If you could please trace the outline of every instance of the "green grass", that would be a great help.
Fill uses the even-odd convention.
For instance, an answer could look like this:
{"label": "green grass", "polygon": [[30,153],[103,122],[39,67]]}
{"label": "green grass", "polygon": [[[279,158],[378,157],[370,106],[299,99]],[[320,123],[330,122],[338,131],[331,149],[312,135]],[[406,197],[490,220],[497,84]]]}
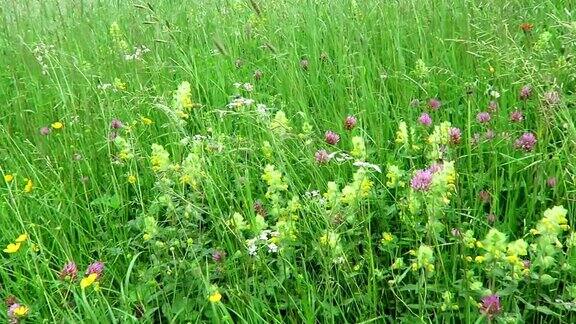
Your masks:
{"label": "green grass", "polygon": [[[296,323],[333,322],[384,323],[409,322],[452,323],[492,321],[559,323],[573,322],[576,291],[572,229],[550,236],[530,234],[550,207],[564,205],[568,225],[575,226],[576,199],[574,154],[576,147],[574,93],[576,85],[574,4],[569,1],[392,0],[194,1],[91,1],[49,2],[3,0],[0,4],[0,172],[15,178],[0,185],[0,234],[6,246],[23,233],[30,235],[17,252],[0,256],[0,297],[14,296],[30,309],[24,322],[92,323],[281,322]],[[447,147],[443,160],[455,162],[455,188],[445,184],[444,172],[426,194],[409,188],[413,174],[437,161],[429,155],[438,151],[426,139],[445,120],[462,130],[462,142]],[[362,175],[352,161],[315,163],[316,150],[352,153],[354,136],[364,139],[367,154],[359,159],[380,166],[382,173],[367,167]],[[360,184],[373,183],[367,194],[348,203],[341,197],[323,204],[305,193],[317,190],[322,197],[332,182],[361,191]],[[270,253],[265,245],[252,257],[247,243],[265,228],[278,232],[279,253]],[[533,262],[529,270],[520,271],[497,251],[510,255],[510,243],[520,238],[532,245],[521,258]],[[193,107],[187,119],[180,118],[172,96],[184,80],[190,82]],[[106,265],[98,287],[79,288],[86,266],[99,259]],[[478,308],[482,298],[491,292],[500,296],[503,310],[490,321]],[[170,155],[169,166],[159,172],[153,171],[152,144],[161,144]],[[117,134],[128,143],[133,158],[122,158],[122,146],[110,139],[112,119],[124,122]],[[534,132],[538,142],[529,153],[514,148],[514,142],[525,132]],[[283,135],[269,126],[278,111],[284,111],[292,129]],[[273,189],[262,176],[268,164],[284,175],[274,183],[288,189]],[[60,270],[67,261],[75,261],[79,270],[76,280],[60,280]],[[477,113],[487,110],[492,99],[499,105],[486,126],[477,122]],[[414,133],[404,146],[395,140],[402,120]],[[227,106],[237,93],[255,101],[253,105],[236,109]],[[389,185],[390,164],[400,167],[404,186]],[[143,44],[149,49],[140,60],[125,61],[124,56]],[[332,129],[342,137],[335,147],[324,142],[324,132]],[[431,248],[433,261],[410,254],[422,246]],[[432,127],[426,128],[416,121],[425,110],[433,117]],[[59,120],[64,126],[43,137],[39,130]],[[345,130],[343,120],[350,114],[359,120],[354,130]],[[518,94],[523,85],[532,85],[532,96],[524,102]],[[525,113],[522,123],[510,123],[510,113],[518,109]],[[426,108],[430,97],[443,102],[438,112]],[[466,240],[472,235],[485,246],[495,241],[492,252]],[[545,102],[551,90],[561,95],[556,106]],[[259,202],[266,211],[264,226],[254,205]],[[253,84],[252,92],[235,88],[235,82]],[[236,212],[246,221],[246,229],[231,220]],[[188,172],[195,185],[181,183],[182,172]],[[267,105],[269,116],[259,114],[255,104]],[[227,253],[220,262],[212,259],[214,250]],[[212,304],[208,297],[217,290],[223,298]],[[521,23],[534,23],[532,32],[522,32]],[[478,197],[482,190],[491,193],[487,204]],[[26,178],[33,180],[34,190],[25,193]],[[485,140],[487,129],[495,131],[495,139]],[[383,244],[383,233],[390,233],[394,240]],[[551,176],[558,180],[554,188],[545,184]],[[470,143],[477,132],[482,140],[477,144]],[[188,169],[182,162],[192,153]],[[488,258],[485,262],[474,260],[479,254]],[[506,233],[507,242],[493,238]],[[424,268],[411,270],[417,260]],[[541,260],[546,256],[552,257],[552,265]],[[110,32],[115,21],[120,32]]]}

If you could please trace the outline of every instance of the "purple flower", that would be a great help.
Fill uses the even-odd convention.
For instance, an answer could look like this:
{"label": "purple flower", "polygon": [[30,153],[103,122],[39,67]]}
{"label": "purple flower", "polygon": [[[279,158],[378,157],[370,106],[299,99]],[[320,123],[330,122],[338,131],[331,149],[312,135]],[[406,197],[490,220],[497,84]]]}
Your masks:
{"label": "purple flower", "polygon": [[534,147],[537,141],[537,140],[534,134],[530,132],[525,132],[521,137],[517,139],[514,145],[517,149],[519,149],[523,150],[527,152],[532,151]]}
{"label": "purple flower", "polygon": [[421,124],[428,127],[431,126],[432,122],[432,119],[429,114],[425,113],[422,113],[418,120]]}
{"label": "purple flower", "polygon": [[435,111],[439,109],[441,106],[441,101],[435,98],[433,98],[429,100],[428,103],[429,108]]}
{"label": "purple flower", "polygon": [[51,133],[51,129],[48,127],[42,127],[39,132],[42,136],[46,136],[50,134]]}
{"label": "purple flower", "polygon": [[526,259],[527,260],[523,260],[522,263],[525,269],[526,267],[526,269],[530,268],[531,264],[531,261]]}
{"label": "purple flower", "polygon": [[433,174],[428,170],[418,170],[411,180],[411,186],[414,190],[421,191],[425,191],[429,190],[430,186],[431,186]]}
{"label": "purple flower", "polygon": [[113,119],[110,124],[110,127],[113,129],[118,129],[123,128],[123,122],[118,119]]}
{"label": "purple flower", "polygon": [[10,323],[17,323],[19,322],[16,316],[16,314],[14,314],[15,310],[19,308],[21,305],[18,303],[12,303],[14,304],[10,305],[7,311],[7,314],[10,320],[11,320]]}
{"label": "purple flower", "polygon": [[60,279],[63,280],[67,278],[73,280],[77,277],[77,273],[78,271],[76,263],[72,261],[71,261],[67,263],[66,263],[62,269],[60,273]]}
{"label": "purple flower", "polygon": [[339,142],[340,138],[340,136],[336,133],[332,131],[327,131],[325,134],[325,140],[328,144],[333,145],[337,144]]}
{"label": "purple flower", "polygon": [[356,126],[357,122],[357,120],[355,116],[350,115],[346,117],[344,122],[344,126],[347,130],[351,130]]}
{"label": "purple flower", "polygon": [[479,143],[480,139],[480,137],[481,137],[479,133],[474,133],[472,138],[470,140],[471,145],[475,146],[476,145]]}
{"label": "purple flower", "polygon": [[513,122],[519,122],[523,121],[524,117],[522,111],[516,110],[510,114],[510,121]]}
{"label": "purple flower", "polygon": [[438,172],[442,170],[443,168],[443,164],[439,163],[434,163],[426,170],[433,174]]}
{"label": "purple flower", "polygon": [[324,164],[328,162],[330,159],[330,157],[327,151],[323,149],[316,151],[315,156],[316,162],[320,164]]}
{"label": "purple flower", "polygon": [[488,107],[488,111],[493,113],[497,111],[498,107],[498,103],[496,101],[492,100],[492,102],[491,100]]}
{"label": "purple flower", "polygon": [[556,186],[557,182],[557,181],[556,177],[549,177],[546,181],[547,186],[552,188]]}
{"label": "purple flower", "polygon": [[493,294],[482,298],[480,311],[484,314],[491,319],[495,316],[501,312],[501,307],[500,298],[497,294]]}
{"label": "purple flower", "polygon": [[448,134],[449,132],[450,142],[452,144],[458,144],[461,140],[461,131],[459,128],[453,127],[451,129],[450,127]]}
{"label": "purple flower", "polygon": [[532,87],[529,85],[525,85],[520,89],[519,94],[519,96],[521,100],[526,100],[531,96],[532,92]]}
{"label": "purple flower", "polygon": [[217,250],[214,250],[212,253],[212,257],[213,261],[218,262],[222,262],[226,255],[226,252]]}
{"label": "purple flower", "polygon": [[89,276],[91,274],[97,274],[97,278],[100,278],[104,270],[104,263],[100,261],[96,261],[89,265],[85,273],[86,276]]}
{"label": "purple flower", "polygon": [[489,113],[487,112],[481,112],[477,114],[477,121],[480,123],[486,123],[490,121],[491,117]]}

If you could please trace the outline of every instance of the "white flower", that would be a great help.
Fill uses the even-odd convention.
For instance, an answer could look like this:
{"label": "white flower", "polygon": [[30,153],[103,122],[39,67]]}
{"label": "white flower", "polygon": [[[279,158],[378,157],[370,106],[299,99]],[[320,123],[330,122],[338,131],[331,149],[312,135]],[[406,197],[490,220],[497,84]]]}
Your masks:
{"label": "white flower", "polygon": [[361,167],[370,168],[374,170],[379,173],[381,173],[382,172],[380,167],[377,165],[361,161],[357,161],[353,163],[354,166]]}
{"label": "white flower", "polygon": [[244,83],[243,86],[244,89],[249,92],[253,91],[254,88],[252,84],[248,83]]}
{"label": "white flower", "polygon": [[272,243],[271,243],[269,244],[268,245],[268,249],[269,253],[277,253],[278,251],[278,246],[276,244]]}

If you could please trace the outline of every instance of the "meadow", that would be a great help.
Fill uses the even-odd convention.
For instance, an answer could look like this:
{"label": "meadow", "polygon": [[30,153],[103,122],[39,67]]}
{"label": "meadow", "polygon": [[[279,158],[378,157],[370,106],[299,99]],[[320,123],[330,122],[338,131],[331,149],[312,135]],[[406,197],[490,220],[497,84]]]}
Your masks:
{"label": "meadow", "polygon": [[576,100],[576,2],[565,0],[292,0],[132,1],[94,0],[62,1],[2,0],[0,8],[0,255],[0,322],[13,323],[576,323],[576,162]]}

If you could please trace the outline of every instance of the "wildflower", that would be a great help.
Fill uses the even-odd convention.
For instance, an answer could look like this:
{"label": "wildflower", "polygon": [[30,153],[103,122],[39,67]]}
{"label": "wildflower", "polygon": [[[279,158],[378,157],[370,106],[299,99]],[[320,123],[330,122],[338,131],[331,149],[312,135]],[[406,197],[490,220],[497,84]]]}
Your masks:
{"label": "wildflower", "polygon": [[516,110],[510,114],[510,121],[513,122],[519,122],[523,121],[524,117],[522,111]]}
{"label": "wildflower", "polygon": [[99,276],[95,273],[92,273],[85,277],[80,281],[80,286],[83,290],[84,289],[90,286],[95,283],[98,277]]}
{"label": "wildflower", "polygon": [[497,294],[492,294],[482,298],[481,303],[480,311],[484,314],[491,319],[501,312],[501,307],[500,298]]}
{"label": "wildflower", "polygon": [[547,186],[553,188],[551,187],[555,187],[557,183],[557,181],[556,177],[549,177],[546,181]]}
{"label": "wildflower", "polygon": [[5,174],[4,177],[4,181],[7,183],[9,183],[13,181],[14,177],[12,174]]}
{"label": "wildflower", "polygon": [[254,202],[253,207],[254,210],[256,214],[262,217],[266,217],[267,215],[267,211],[261,201],[258,200]]}
{"label": "wildflower", "polygon": [[50,134],[51,133],[51,129],[50,128],[45,126],[45,127],[40,128],[39,134],[40,133],[42,136],[46,136]]}
{"label": "wildflower", "polygon": [[189,81],[183,81],[178,87],[178,89],[174,92],[173,99],[173,103],[176,114],[181,118],[184,119],[188,118],[188,113],[193,106],[193,103],[191,97],[191,87]]}
{"label": "wildflower", "polygon": [[127,89],[127,87],[126,83],[121,80],[122,79],[116,78],[115,77],[113,84],[116,91],[123,91]]}
{"label": "wildflower", "polygon": [[64,125],[63,124],[63,123],[58,121],[53,123],[52,122],[51,127],[56,130],[62,129]]}
{"label": "wildflower", "polygon": [[525,132],[519,139],[517,139],[514,145],[517,149],[521,149],[527,152],[531,151],[534,147],[536,144],[537,140],[534,134],[529,132]]}
{"label": "wildflower", "polygon": [[352,130],[356,125],[357,124],[357,120],[355,116],[350,115],[346,117],[344,121],[344,127],[348,130]]}
{"label": "wildflower", "polygon": [[486,190],[483,190],[479,192],[479,197],[481,201],[485,204],[489,203],[491,198],[491,196],[490,192]]}
{"label": "wildflower", "polygon": [[498,108],[498,103],[496,101],[492,100],[491,102],[490,100],[488,107],[488,111],[492,113],[496,112]]}
{"label": "wildflower", "polygon": [[96,274],[96,279],[98,279],[101,277],[105,267],[103,262],[99,261],[94,261],[96,262],[91,263],[87,268],[85,275],[90,276],[88,275]]}
{"label": "wildflower", "polygon": [[496,134],[493,129],[488,129],[485,134],[484,136],[486,140],[491,140],[495,138]]}
{"label": "wildflower", "polygon": [[486,123],[490,121],[491,117],[489,113],[487,112],[481,112],[477,114],[477,121],[480,123]]}
{"label": "wildflower", "polygon": [[127,180],[129,180],[127,181],[131,184],[135,184],[137,181],[137,177],[134,175],[129,175]]}
{"label": "wildflower", "polygon": [[413,99],[412,101],[411,99],[410,106],[414,108],[419,106],[420,104],[420,100],[418,99]]}
{"label": "wildflower", "polygon": [[442,105],[440,100],[436,99],[437,98],[433,98],[428,101],[428,107],[433,110],[435,111],[439,109],[441,106]]}
{"label": "wildflower", "polygon": [[496,215],[492,213],[489,213],[486,217],[487,221],[490,223],[494,223],[496,220]]}
{"label": "wildflower", "polygon": [[387,187],[392,188],[396,187],[397,186],[402,187],[406,184],[402,181],[399,180],[403,177],[404,173],[398,166],[394,165],[388,165],[387,169],[388,171],[386,175],[387,180],[386,185]]}
{"label": "wildflower", "polygon": [[426,191],[429,189],[432,182],[432,178],[433,174],[428,170],[418,170],[411,180],[411,186],[414,190],[421,191]]}
{"label": "wildflower", "polygon": [[32,192],[34,187],[33,182],[31,179],[26,179],[26,184],[24,188],[24,192],[27,193],[28,193]]}
{"label": "wildflower", "polygon": [[260,70],[256,70],[253,75],[254,79],[257,81],[258,81],[262,78],[263,74],[264,73]]}
{"label": "wildflower", "polygon": [[544,102],[549,106],[555,106],[560,103],[560,95],[557,91],[551,90],[546,92],[545,92],[543,96],[544,96]]}
{"label": "wildflower", "polygon": [[213,261],[217,262],[221,262],[226,256],[226,252],[218,250],[216,250],[212,252],[212,257]]}
{"label": "wildflower", "polygon": [[387,245],[391,243],[396,238],[392,234],[388,232],[384,232],[382,236],[381,243],[383,245]]}
{"label": "wildflower", "polygon": [[332,145],[336,145],[339,141],[340,140],[340,136],[336,133],[332,131],[327,131],[325,134],[325,140],[328,144]]}
{"label": "wildflower", "polygon": [[67,263],[66,263],[62,269],[60,273],[60,279],[65,280],[63,279],[67,279],[74,280],[77,276],[78,271],[76,263],[72,261],[71,261]]}
{"label": "wildflower", "polygon": [[222,296],[218,291],[214,291],[208,298],[211,303],[217,303],[221,301]]}
{"label": "wildflower", "polygon": [[461,229],[456,228],[452,228],[451,231],[452,236],[456,237],[460,237],[462,234],[460,230]]}
{"label": "wildflower", "polygon": [[398,127],[398,131],[397,129],[396,135],[395,142],[399,144],[408,144],[409,136],[408,128],[406,123],[404,121],[400,121]]}
{"label": "wildflower", "polygon": [[434,257],[432,248],[426,245],[421,245],[417,251],[411,251],[416,257],[415,261],[411,265],[413,271],[420,269],[424,269],[429,272],[434,271],[434,262],[435,258]]}
{"label": "wildflower", "polygon": [[300,67],[303,69],[301,70],[307,71],[309,67],[309,62],[306,58],[302,58],[300,61]]}
{"label": "wildflower", "polygon": [[532,23],[525,22],[521,24],[520,23],[520,27],[524,33],[530,33],[532,30],[534,26]]}
{"label": "wildflower", "polygon": [[323,149],[316,151],[315,156],[316,162],[320,164],[324,164],[328,162],[330,160],[330,156],[326,150]]}
{"label": "wildflower", "polygon": [[152,154],[150,159],[152,166],[152,170],[155,172],[163,172],[167,171],[170,165],[170,154],[166,151],[162,145],[156,144],[152,144]]}
{"label": "wildflower", "polygon": [[10,305],[8,309],[7,314],[12,323],[18,323],[20,319],[21,319],[27,316],[29,312],[29,308],[27,306],[19,304],[20,303],[14,303]]}
{"label": "wildflower", "polygon": [[268,252],[271,253],[277,253],[278,251],[278,247],[275,243],[271,243],[267,245],[268,249]]}
{"label": "wildflower", "polygon": [[461,139],[461,131],[459,128],[453,127],[451,128],[450,128],[448,133],[450,138],[449,141],[452,144],[456,144],[460,143]]}
{"label": "wildflower", "polygon": [[25,233],[20,235],[19,234],[18,238],[16,238],[15,242],[18,243],[22,243],[28,240],[28,234]]}
{"label": "wildflower", "polygon": [[149,118],[145,117],[141,117],[141,122],[145,125],[150,125],[154,122]]}
{"label": "wildflower", "polygon": [[353,157],[360,159],[364,159],[366,156],[366,148],[363,137],[359,136],[354,136],[352,139],[352,143],[353,147],[350,153]]}
{"label": "wildflower", "polygon": [[292,128],[289,121],[286,116],[284,112],[280,110],[275,115],[274,119],[270,122],[269,127],[270,129],[279,135],[283,136],[290,132]]}
{"label": "wildflower", "polygon": [[532,94],[532,87],[529,85],[525,85],[520,89],[519,94],[519,96],[521,100],[527,100]]}
{"label": "wildflower", "polygon": [[113,129],[119,129],[123,127],[123,122],[118,119],[113,119],[110,124],[110,127]]}
{"label": "wildflower", "polygon": [[21,243],[19,242],[15,243],[12,243],[8,244],[6,248],[3,251],[10,254],[15,253],[20,249],[21,245]]}
{"label": "wildflower", "polygon": [[429,114],[425,113],[422,113],[418,120],[421,124],[428,127],[429,125],[430,127],[432,123],[432,119]]}

